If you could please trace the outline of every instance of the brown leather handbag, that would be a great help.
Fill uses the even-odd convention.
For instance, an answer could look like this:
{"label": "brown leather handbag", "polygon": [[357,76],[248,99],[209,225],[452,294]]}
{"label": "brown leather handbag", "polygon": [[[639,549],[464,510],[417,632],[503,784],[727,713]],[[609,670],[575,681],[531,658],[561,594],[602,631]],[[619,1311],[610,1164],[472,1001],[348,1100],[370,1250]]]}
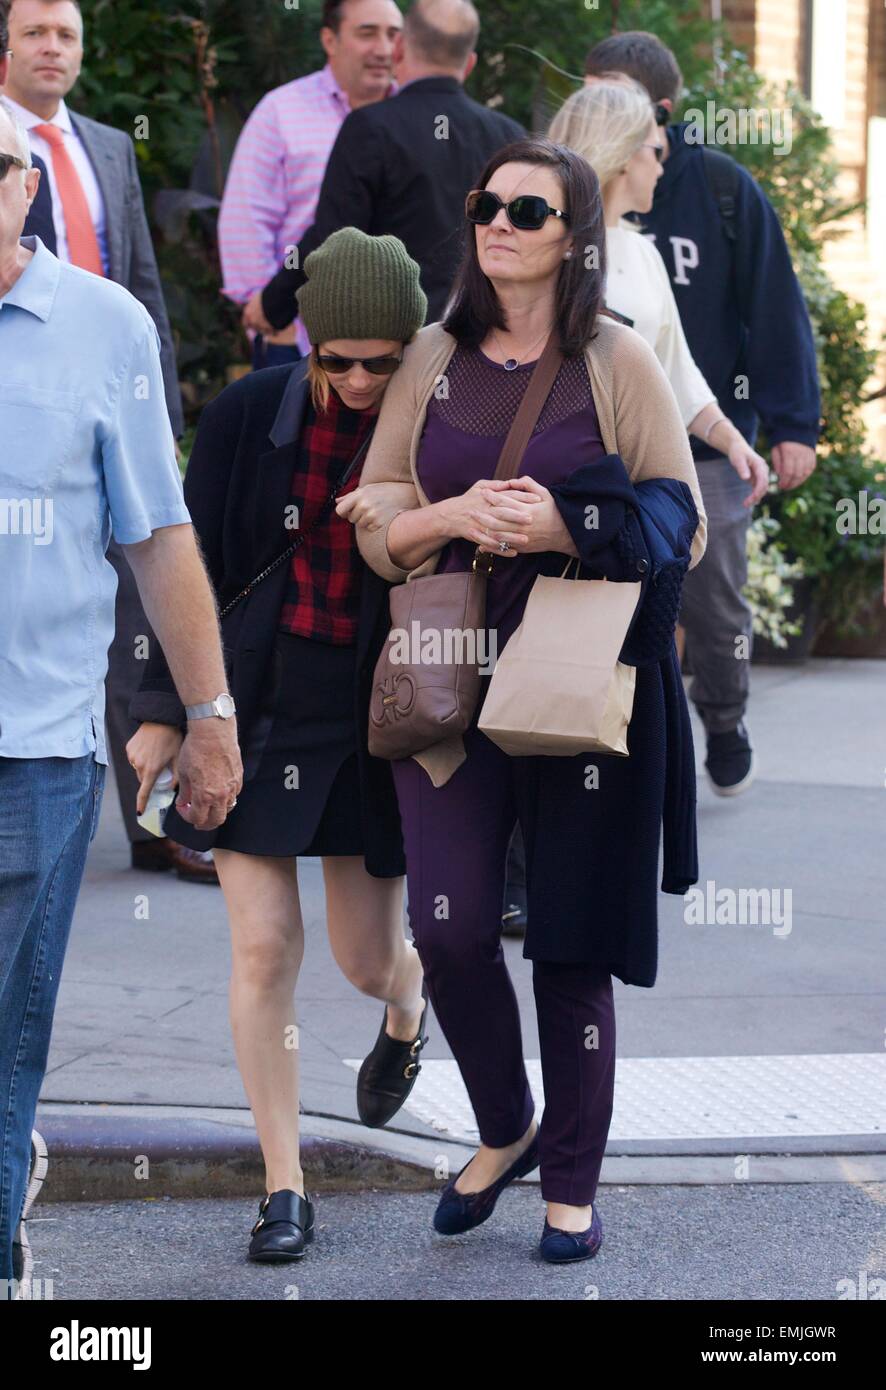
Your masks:
{"label": "brown leather handbag", "polygon": [[[391,631],[375,667],[370,705],[368,743],[369,754],[387,760],[405,759],[455,735],[463,734],[469,726],[479,699],[480,671],[477,655],[486,614],[486,584],[495,556],[477,547],[470,570],[409,579],[390,590]],[[501,452],[494,478],[505,479],[517,476],[527,446],[563,360],[555,331],[537,362]]]}

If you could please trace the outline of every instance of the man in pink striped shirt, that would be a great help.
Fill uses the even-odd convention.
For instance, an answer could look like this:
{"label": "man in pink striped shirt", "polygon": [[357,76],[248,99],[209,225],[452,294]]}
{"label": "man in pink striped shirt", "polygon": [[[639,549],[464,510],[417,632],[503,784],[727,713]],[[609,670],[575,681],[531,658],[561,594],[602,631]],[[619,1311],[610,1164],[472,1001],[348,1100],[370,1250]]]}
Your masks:
{"label": "man in pink striped shirt", "polygon": [[[392,66],[394,43],[402,27],[402,16],[394,0],[324,0],[320,37],[328,62],[323,69],[271,91],[256,106],[239,137],[226,182],[219,221],[219,243],[224,282],[222,292],[237,303],[247,304],[273,277],[313,221],[326,164],[340,127],[350,111],[380,100],[393,93]],[[253,366],[266,366],[295,359],[310,347],[300,321],[270,339],[256,339]]]}

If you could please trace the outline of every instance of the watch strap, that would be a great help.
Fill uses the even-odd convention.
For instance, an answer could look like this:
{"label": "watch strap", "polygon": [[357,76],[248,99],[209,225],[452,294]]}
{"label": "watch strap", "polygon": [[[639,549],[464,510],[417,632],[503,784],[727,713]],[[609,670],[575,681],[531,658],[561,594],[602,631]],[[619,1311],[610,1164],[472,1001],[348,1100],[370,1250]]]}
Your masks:
{"label": "watch strap", "polygon": [[185,706],[185,713],[188,720],[202,719],[212,717],[219,717],[215,708],[215,701],[211,701],[191,706]]}

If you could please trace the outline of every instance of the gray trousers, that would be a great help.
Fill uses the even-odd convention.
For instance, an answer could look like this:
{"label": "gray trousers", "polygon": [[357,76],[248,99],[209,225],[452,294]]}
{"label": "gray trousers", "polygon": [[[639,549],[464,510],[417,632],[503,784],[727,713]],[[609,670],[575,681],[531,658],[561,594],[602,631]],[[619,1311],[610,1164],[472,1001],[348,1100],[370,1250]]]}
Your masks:
{"label": "gray trousers", "polygon": [[138,658],[136,644],[139,639],[147,638],[148,645],[156,640],[142,606],[133,572],[120,546],[112,538],[106,555],[118,575],[115,617],[115,635],[109,651],[109,664],[106,682],[106,722],[108,749],[114,767],[116,784],[126,832],[130,842],[149,841],[156,838],[137,824],[136,803],[139,781],[126,757],[125,746],[139,726],[129,715],[129,702],[139,688],[147,660]]}
{"label": "gray trousers", "polygon": [[[699,565],[685,576],[679,622],[686,630],[686,640],[693,673],[689,693],[709,734],[733,730],[744,715],[749,693],[750,657],[752,646],[752,610],[742,591],[747,579],[747,532],[753,510],[742,505],[752,486],[741,480],[726,458],[698,461],[697,470],[707,518],[707,549]],[[743,636],[748,642],[735,642]]]}

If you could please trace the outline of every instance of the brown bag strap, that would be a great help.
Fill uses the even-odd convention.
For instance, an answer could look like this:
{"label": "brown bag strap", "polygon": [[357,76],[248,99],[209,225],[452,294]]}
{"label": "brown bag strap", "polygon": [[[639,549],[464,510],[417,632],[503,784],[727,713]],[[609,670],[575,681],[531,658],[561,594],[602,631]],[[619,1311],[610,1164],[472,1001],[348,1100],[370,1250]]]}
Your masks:
{"label": "brown bag strap", "polygon": [[564,358],[559,345],[556,327],[551,334],[533,372],[502,449],[494,477],[498,479],[514,478],[519,470],[526,448],[543,409]]}

